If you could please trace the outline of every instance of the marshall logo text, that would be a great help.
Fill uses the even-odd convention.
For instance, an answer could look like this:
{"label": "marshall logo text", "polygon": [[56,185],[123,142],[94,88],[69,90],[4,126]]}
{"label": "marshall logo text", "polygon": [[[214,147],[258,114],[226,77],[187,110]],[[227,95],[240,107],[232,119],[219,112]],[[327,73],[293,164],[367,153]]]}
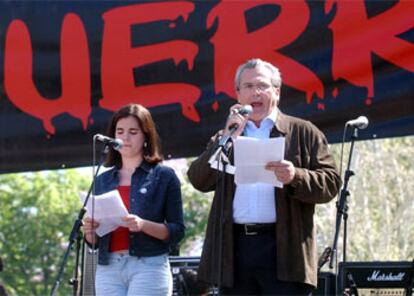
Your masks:
{"label": "marshall logo text", "polygon": [[398,274],[394,274],[391,272],[387,274],[383,272],[384,273],[380,273],[380,270],[374,270],[371,276],[367,277],[367,281],[371,282],[372,281],[398,281],[402,282],[404,280],[405,272],[399,272]]}

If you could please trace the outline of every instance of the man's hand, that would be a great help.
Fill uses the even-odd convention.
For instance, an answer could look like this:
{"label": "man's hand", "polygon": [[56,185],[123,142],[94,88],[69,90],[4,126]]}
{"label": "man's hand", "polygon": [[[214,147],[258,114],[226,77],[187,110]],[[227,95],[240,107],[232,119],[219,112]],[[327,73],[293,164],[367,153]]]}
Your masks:
{"label": "man's hand", "polygon": [[242,104],[236,104],[232,106],[231,106],[229,111],[229,115],[225,126],[225,133],[228,133],[231,128],[236,125],[238,126],[237,130],[233,133],[232,137],[235,138],[240,135],[241,135],[243,131],[248,120],[249,115],[248,114],[242,115],[237,111],[242,108]]}
{"label": "man's hand", "polygon": [[292,162],[285,160],[281,160],[283,161],[272,161],[267,163],[265,167],[265,169],[272,171],[273,171],[277,179],[285,185],[291,183],[295,176],[295,168],[292,163]]}

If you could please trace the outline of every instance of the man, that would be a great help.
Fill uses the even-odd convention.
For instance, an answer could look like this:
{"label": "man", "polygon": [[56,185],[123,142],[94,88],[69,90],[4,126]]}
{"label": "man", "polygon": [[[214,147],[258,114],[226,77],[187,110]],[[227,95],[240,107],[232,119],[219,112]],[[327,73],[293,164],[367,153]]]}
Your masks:
{"label": "man", "polygon": [[[269,162],[264,169],[273,171],[276,179],[283,183],[283,188],[276,188],[271,185],[263,183],[235,185],[233,175],[225,174],[225,196],[216,190],[210,213],[202,255],[198,273],[200,279],[210,283],[221,284],[223,295],[310,295],[317,282],[317,256],[315,227],[313,219],[315,204],[328,202],[334,198],[338,192],[341,181],[324,135],[310,122],[286,115],[278,109],[281,86],[281,78],[279,70],[270,63],[257,59],[252,59],[239,67],[236,74],[235,81],[238,103],[232,106],[224,131],[218,132],[211,140],[206,149],[191,165],[188,172],[189,178],[194,187],[203,192],[219,189],[222,183],[216,185],[217,171],[210,167],[209,160],[216,150],[221,137],[237,124],[239,128],[232,134],[233,140],[241,135],[254,138],[285,137],[285,160]],[[246,104],[251,105],[253,110],[252,115],[242,115],[236,111]],[[222,279],[218,280],[220,255],[222,253]],[[233,158],[233,150],[230,146],[228,154],[231,163]],[[220,253],[220,231],[223,231],[222,250]],[[224,214],[220,225],[220,213]]]}

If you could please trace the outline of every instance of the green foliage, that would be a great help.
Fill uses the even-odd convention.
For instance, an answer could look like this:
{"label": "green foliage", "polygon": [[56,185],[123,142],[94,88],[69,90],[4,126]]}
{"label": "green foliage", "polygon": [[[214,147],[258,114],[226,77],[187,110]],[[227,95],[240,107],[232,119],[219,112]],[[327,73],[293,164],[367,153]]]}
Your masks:
{"label": "green foliage", "polygon": [[183,200],[184,216],[186,227],[186,236],[182,244],[182,249],[183,255],[187,253],[196,252],[193,245],[200,241],[204,240],[204,234],[207,223],[208,215],[210,209],[210,205],[212,200],[212,193],[206,194],[201,193],[195,190],[190,184],[188,180],[182,185],[183,195]]}
{"label": "green foliage", "polygon": [[180,255],[185,256],[191,256],[200,255],[201,250],[199,248],[203,242],[205,230],[207,223],[208,216],[213,196],[213,192],[207,193],[202,193],[198,191],[190,184],[186,173],[189,165],[193,159],[189,159],[182,161],[178,160],[173,163],[166,164],[174,168],[181,181],[182,198],[183,202],[184,219],[186,227],[186,233],[185,237],[181,243],[180,250]]}
{"label": "green foliage", "polygon": [[[54,282],[66,248],[70,231],[81,206],[78,195],[78,191],[88,189],[88,182],[85,177],[80,176],[76,171],[70,170],[66,171],[44,172],[4,175],[0,175],[0,229],[0,252],[4,265],[4,270],[0,275],[10,295],[48,295]],[[59,291],[61,295],[67,295],[71,293],[71,286],[66,284],[74,268],[74,256],[69,258]]]}
{"label": "green foliage", "polygon": [[[412,155],[414,155],[414,137],[397,138],[356,142],[351,169],[355,174],[349,180],[348,215],[347,261],[411,261],[414,257],[414,195],[414,161]],[[318,244],[321,253],[324,247],[332,245],[336,218],[336,210],[335,203],[317,206]],[[343,172],[346,168],[350,147],[347,143],[344,150]],[[338,242],[338,261],[342,260],[343,241],[341,236]],[[340,144],[331,147],[339,162]],[[339,234],[343,235],[343,226]]]}

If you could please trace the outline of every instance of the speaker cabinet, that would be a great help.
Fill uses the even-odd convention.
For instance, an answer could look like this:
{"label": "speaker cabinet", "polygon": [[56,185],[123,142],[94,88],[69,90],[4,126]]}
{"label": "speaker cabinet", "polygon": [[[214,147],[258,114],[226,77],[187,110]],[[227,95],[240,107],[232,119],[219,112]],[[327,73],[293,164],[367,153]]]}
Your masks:
{"label": "speaker cabinet", "polygon": [[338,294],[349,293],[347,292],[354,293],[357,291],[359,295],[385,295],[389,296],[394,295],[412,295],[414,275],[414,262],[400,261],[393,262],[387,261],[375,261],[373,262],[343,262],[339,263],[338,285]]}
{"label": "speaker cabinet", "polygon": [[335,295],[336,286],[335,283],[335,274],[334,274],[330,272],[320,272],[318,276],[318,281],[316,290],[313,293],[314,296],[322,296]]}

